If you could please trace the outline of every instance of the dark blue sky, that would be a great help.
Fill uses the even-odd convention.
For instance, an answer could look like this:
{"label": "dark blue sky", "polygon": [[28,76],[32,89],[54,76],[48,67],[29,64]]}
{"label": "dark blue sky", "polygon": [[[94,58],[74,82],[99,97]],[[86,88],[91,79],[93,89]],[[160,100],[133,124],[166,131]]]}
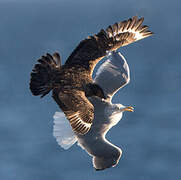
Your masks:
{"label": "dark blue sky", "polygon": [[[181,4],[179,0],[168,1],[129,0],[125,1],[115,0],[85,1],[81,0],[75,1],[71,0],[47,1],[0,0],[0,53],[1,57],[0,64],[0,112],[1,116],[0,137],[0,179],[12,180],[51,179],[55,180],[84,179],[121,179],[128,180],[137,179],[142,180],[163,179],[167,180],[172,179],[176,180],[181,178],[180,170],[181,154],[180,132],[181,124],[180,118],[181,114],[181,98],[180,91],[181,87],[180,35],[181,24],[180,19],[181,15],[180,10]],[[31,69],[38,58],[47,52],[60,51],[64,63],[71,52],[81,40],[107,26],[116,22],[129,18],[136,15],[145,17],[145,22],[156,35],[123,48],[119,50],[126,58],[130,67],[131,76],[130,84],[123,88],[115,97],[113,101],[136,107],[134,113],[125,113],[121,122],[108,134],[109,138],[123,150],[123,155],[118,166],[102,172],[95,172],[92,167],[91,158],[76,145],[66,152],[58,146],[52,134],[53,118],[54,112],[59,110],[50,95],[43,99],[32,96],[29,90],[29,82]]]}

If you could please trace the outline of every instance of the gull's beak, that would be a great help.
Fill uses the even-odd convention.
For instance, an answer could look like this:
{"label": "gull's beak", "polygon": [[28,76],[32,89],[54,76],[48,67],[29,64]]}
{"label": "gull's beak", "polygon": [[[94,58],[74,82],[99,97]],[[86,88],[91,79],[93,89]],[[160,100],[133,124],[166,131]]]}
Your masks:
{"label": "gull's beak", "polygon": [[123,111],[127,111],[134,112],[134,108],[131,106],[126,106],[123,110]]}

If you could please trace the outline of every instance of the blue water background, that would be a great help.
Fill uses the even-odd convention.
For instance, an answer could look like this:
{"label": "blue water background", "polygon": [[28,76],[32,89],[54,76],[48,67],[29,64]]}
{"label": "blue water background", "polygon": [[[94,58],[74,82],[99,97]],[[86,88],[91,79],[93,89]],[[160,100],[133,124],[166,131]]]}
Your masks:
{"label": "blue water background", "polygon": [[[146,0],[129,0],[125,1],[117,0],[99,0],[86,1],[80,0],[76,1],[70,0],[49,1],[21,0],[0,0],[0,117],[0,180],[7,180],[87,180],[111,180],[161,180],[181,180],[181,174],[181,57],[180,38],[181,24],[180,20],[181,14],[181,2],[177,0],[170,1]],[[115,95],[113,102],[135,106],[135,113],[125,113],[121,122],[108,133],[108,139],[123,149],[123,155],[117,167],[97,172],[92,168],[91,158],[75,144],[71,149],[65,151],[58,146],[52,134],[53,120],[53,113],[59,109],[49,94],[44,100],[31,95],[28,87],[31,69],[38,58],[47,52],[60,51],[64,63],[71,52],[81,40],[91,34],[97,33],[101,28],[105,28],[109,25],[135,15],[144,16],[146,24],[150,25],[150,29],[155,32],[155,35],[120,49],[121,53],[126,57],[131,71],[131,82]]]}

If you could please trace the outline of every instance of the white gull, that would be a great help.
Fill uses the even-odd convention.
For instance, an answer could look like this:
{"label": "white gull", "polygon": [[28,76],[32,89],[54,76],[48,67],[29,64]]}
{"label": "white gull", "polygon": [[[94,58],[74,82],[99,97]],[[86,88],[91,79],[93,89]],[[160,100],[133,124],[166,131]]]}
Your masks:
{"label": "white gull", "polygon": [[95,83],[99,84],[102,89],[107,97],[106,101],[99,98],[94,97],[88,98],[94,106],[95,113],[93,124],[89,132],[84,135],[77,134],[73,132],[71,127],[64,114],[60,112],[56,112],[54,116],[54,121],[53,134],[56,139],[58,143],[62,148],[67,149],[73,145],[76,142],[90,155],[93,157],[93,165],[96,170],[101,170],[117,165],[122,154],[122,150],[118,147],[114,145],[106,139],[106,133],[121,120],[123,111],[133,111],[133,108],[129,106],[125,106],[121,104],[112,104],[112,98],[117,91],[124,86],[129,83],[130,79],[130,74],[128,65],[125,59],[121,53],[114,51],[108,55],[107,59],[99,68],[94,79]]}

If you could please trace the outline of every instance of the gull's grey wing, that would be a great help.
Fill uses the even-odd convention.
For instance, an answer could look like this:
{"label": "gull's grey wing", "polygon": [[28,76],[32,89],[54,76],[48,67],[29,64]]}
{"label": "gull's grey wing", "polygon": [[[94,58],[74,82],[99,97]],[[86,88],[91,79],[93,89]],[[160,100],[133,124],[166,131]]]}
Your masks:
{"label": "gull's grey wing", "polygon": [[103,90],[106,96],[110,98],[121,88],[127,84],[128,84],[130,80],[130,76],[129,67],[124,57],[120,52],[115,52],[110,53],[107,60],[100,66],[97,72],[94,80]]}

